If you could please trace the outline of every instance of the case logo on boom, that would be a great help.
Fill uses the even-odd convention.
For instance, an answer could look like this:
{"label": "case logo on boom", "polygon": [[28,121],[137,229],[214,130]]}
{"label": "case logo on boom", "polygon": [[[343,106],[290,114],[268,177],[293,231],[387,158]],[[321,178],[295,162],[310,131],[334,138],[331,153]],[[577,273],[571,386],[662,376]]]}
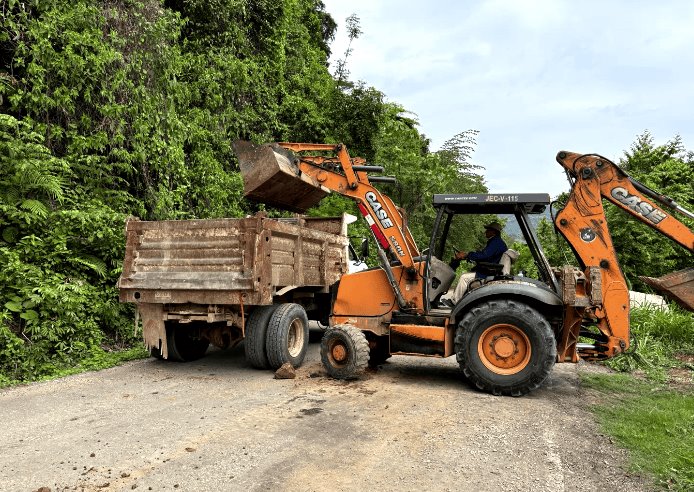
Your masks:
{"label": "case logo on boom", "polygon": [[611,196],[628,208],[641,215],[656,225],[668,216],[665,213],[647,202],[640,200],[638,196],[629,194],[627,189],[620,187],[616,187],[611,190]]}
{"label": "case logo on boom", "polygon": [[393,226],[393,224],[387,213],[383,208],[382,204],[378,200],[374,192],[367,192],[365,196],[370,206],[375,213],[383,228],[388,228]]}

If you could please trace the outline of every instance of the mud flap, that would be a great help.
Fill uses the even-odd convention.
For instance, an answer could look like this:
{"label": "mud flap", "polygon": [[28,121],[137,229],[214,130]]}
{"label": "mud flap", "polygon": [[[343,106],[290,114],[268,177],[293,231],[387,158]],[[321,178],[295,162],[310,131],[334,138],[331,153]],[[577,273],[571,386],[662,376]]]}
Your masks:
{"label": "mud flap", "polygon": [[248,199],[298,213],[302,213],[319,203],[330,191],[312,177],[302,173],[294,162],[295,155],[275,144],[256,145],[251,142],[238,140],[233,143],[233,148],[238,158],[244,185],[244,196]]}
{"label": "mud flap", "polygon": [[163,316],[163,304],[144,303],[138,304],[137,309],[142,320],[143,332],[143,339],[147,350],[150,351],[153,349],[159,350],[164,359],[168,359],[168,352],[166,332]]}

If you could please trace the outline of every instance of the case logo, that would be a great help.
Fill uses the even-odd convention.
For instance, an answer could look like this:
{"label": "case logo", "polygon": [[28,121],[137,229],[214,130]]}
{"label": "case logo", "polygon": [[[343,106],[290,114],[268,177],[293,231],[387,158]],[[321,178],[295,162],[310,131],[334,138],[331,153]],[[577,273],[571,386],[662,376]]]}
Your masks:
{"label": "case logo", "polygon": [[638,196],[629,194],[628,190],[622,187],[616,187],[611,190],[611,196],[628,208],[641,215],[653,223],[657,224],[667,217],[667,214],[647,202],[641,200]]}
{"label": "case logo", "polygon": [[386,211],[380,203],[375,193],[371,192],[367,192],[365,196],[366,199],[384,229],[394,226]]}

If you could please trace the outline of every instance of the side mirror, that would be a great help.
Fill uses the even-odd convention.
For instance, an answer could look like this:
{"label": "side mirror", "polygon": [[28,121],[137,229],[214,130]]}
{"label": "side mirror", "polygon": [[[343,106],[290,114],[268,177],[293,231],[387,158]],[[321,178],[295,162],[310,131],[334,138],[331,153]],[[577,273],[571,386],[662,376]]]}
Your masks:
{"label": "side mirror", "polygon": [[362,261],[367,260],[365,259],[369,257],[369,243],[367,238],[362,238],[361,245],[361,257]]}

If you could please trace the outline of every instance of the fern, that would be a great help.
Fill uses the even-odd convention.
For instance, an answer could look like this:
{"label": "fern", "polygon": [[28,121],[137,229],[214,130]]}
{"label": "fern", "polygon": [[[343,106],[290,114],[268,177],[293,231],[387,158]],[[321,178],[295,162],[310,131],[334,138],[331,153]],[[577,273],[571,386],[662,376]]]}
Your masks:
{"label": "fern", "polygon": [[47,217],[49,211],[47,207],[41,202],[37,200],[31,199],[27,199],[21,203],[20,207],[39,217],[43,218]]}
{"label": "fern", "polygon": [[89,268],[99,275],[100,277],[105,278],[107,275],[107,267],[106,263],[102,260],[96,257],[91,255],[81,254],[81,255],[73,257],[72,261],[76,262]]}

